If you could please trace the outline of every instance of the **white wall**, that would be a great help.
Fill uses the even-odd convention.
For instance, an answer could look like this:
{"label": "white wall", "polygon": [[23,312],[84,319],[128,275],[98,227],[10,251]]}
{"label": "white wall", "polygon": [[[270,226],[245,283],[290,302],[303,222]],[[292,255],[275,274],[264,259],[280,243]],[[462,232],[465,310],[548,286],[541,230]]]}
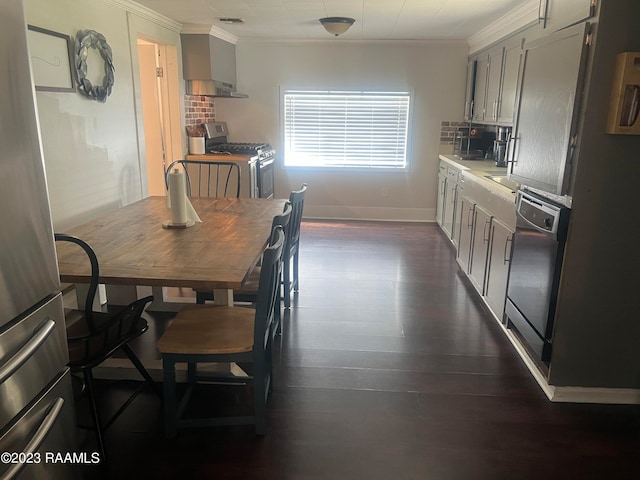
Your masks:
{"label": "white wall", "polygon": [[[276,174],[276,197],[285,197],[304,182],[309,184],[304,216],[309,217],[426,221],[434,221],[435,214],[440,122],[444,120],[462,120],[468,45],[459,43],[404,44],[351,44],[338,41],[316,43],[239,43],[236,48],[237,56],[238,90],[249,95],[249,99],[215,99],[216,120],[229,122],[231,141],[267,141],[281,152],[279,105],[281,88],[317,89],[413,91],[413,102],[410,145],[410,172],[355,172],[283,169],[280,159]],[[389,192],[387,198],[382,195],[383,188]]]}
{"label": "white wall", "polygon": [[[117,208],[142,198],[144,189],[144,149],[139,147],[144,141],[137,113],[139,109],[139,90],[136,38],[138,32],[179,46],[179,34],[154,22],[127,11],[125,2],[96,0],[25,0],[27,23],[74,37],[78,30],[92,29],[104,34],[112,50],[115,69],[115,82],[112,93],[104,104],[90,100],[77,93],[37,92],[37,103],[54,229],[61,231],[90,219],[101,213]],[[89,70],[94,73],[96,64],[89,62]]]}

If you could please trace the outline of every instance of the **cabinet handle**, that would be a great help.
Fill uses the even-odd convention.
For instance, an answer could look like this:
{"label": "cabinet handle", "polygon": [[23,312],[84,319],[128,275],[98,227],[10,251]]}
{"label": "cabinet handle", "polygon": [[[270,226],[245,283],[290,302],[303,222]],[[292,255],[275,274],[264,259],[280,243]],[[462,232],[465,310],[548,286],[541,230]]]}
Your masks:
{"label": "cabinet handle", "polygon": [[506,238],[504,252],[503,260],[503,264],[507,264],[510,260],[510,254],[508,259],[507,255],[510,251],[510,248],[508,248],[509,244],[512,242],[513,238],[514,237],[510,236]]}
{"label": "cabinet handle", "polygon": [[467,225],[470,229],[473,225],[472,214],[473,210],[473,206],[470,206],[469,209],[468,214],[468,218]]}
{"label": "cabinet handle", "polygon": [[483,231],[483,242],[486,243],[489,241],[489,237],[487,234],[487,226],[489,226],[491,222],[491,220],[490,218],[486,220],[485,223]]}
{"label": "cabinet handle", "polygon": [[547,0],[539,0],[538,19],[540,23],[541,20],[545,20],[546,14],[546,6]]}
{"label": "cabinet handle", "polygon": [[515,158],[515,147],[517,139],[517,138],[509,134],[507,141],[507,151],[505,156],[506,158],[506,162],[505,162],[507,165],[511,163],[514,164],[518,162]]}
{"label": "cabinet handle", "polygon": [[469,117],[472,118],[474,114],[475,106],[475,102],[473,99],[470,103],[470,106]]}

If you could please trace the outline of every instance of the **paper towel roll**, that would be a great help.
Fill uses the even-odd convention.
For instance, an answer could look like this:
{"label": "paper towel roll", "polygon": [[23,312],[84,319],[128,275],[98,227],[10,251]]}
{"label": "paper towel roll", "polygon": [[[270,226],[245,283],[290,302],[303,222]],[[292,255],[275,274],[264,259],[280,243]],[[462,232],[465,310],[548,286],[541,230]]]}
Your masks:
{"label": "paper towel roll", "polygon": [[187,224],[187,213],[186,200],[187,202],[186,189],[185,174],[177,169],[174,169],[174,171],[169,173],[169,189],[171,213],[171,221],[173,225]]}

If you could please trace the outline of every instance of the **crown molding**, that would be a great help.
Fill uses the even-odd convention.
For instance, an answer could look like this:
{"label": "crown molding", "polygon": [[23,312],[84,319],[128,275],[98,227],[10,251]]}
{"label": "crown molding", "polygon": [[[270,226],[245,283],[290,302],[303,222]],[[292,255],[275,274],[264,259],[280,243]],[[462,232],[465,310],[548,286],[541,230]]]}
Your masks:
{"label": "crown molding", "polygon": [[540,0],[528,0],[520,6],[517,7],[476,33],[470,36],[467,40],[470,49],[470,53],[474,53],[490,45],[515,32],[538,22],[539,16]]}
{"label": "crown molding", "polygon": [[205,34],[213,36],[233,44],[238,44],[238,37],[220,28],[213,25],[193,24],[183,24],[181,32],[183,34]]}
{"label": "crown molding", "polygon": [[182,28],[182,24],[173,20],[131,0],[102,0],[106,3],[111,4],[123,10],[134,14],[151,22],[175,32],[179,33]]}
{"label": "crown molding", "polygon": [[264,38],[253,37],[239,39],[237,44],[242,46],[257,45],[290,45],[322,45],[335,46],[338,44],[341,46],[349,46],[364,45],[369,46],[373,45],[386,46],[426,46],[453,47],[468,47],[467,41],[463,40],[439,39],[413,40],[358,39],[354,40],[336,39],[332,38],[324,39],[304,39],[300,38],[282,39]]}

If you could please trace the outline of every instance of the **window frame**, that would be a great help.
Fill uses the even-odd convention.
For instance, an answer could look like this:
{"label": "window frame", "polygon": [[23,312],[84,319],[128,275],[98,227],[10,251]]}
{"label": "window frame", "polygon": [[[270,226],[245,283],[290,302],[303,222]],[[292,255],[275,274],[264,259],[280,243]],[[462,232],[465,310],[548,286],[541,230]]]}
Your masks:
{"label": "window frame", "polygon": [[[282,150],[281,159],[281,164],[284,169],[297,170],[313,170],[321,172],[376,172],[388,174],[391,173],[403,173],[411,170],[412,162],[412,123],[414,92],[410,89],[384,90],[379,89],[363,90],[330,89],[324,88],[290,88],[281,87],[279,96],[280,118],[279,122]],[[368,165],[359,166],[355,165],[320,165],[316,164],[312,165],[291,165],[286,164],[285,155],[285,146],[286,142],[285,133],[285,95],[296,92],[303,93],[330,94],[362,94],[373,95],[377,94],[386,95],[404,95],[408,96],[405,159],[405,165],[401,167],[400,166]]]}

